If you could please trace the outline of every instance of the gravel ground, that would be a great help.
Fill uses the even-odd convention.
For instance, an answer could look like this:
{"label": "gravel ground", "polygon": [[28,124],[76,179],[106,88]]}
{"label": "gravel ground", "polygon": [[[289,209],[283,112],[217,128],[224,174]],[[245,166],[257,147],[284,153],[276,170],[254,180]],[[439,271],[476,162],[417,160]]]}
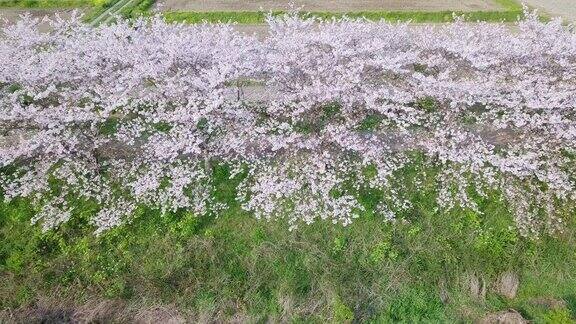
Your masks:
{"label": "gravel ground", "polygon": [[[298,7],[302,6],[305,11],[321,11],[344,12],[371,10],[420,10],[429,11],[452,10],[472,11],[475,10],[497,10],[501,8],[490,0],[360,0],[352,1],[330,0],[297,0],[292,2]],[[159,10],[166,11],[178,10],[185,11],[257,11],[261,9],[266,10],[286,10],[289,6],[290,1],[268,0],[248,0],[244,1],[228,0],[158,0],[156,6]]]}
{"label": "gravel ground", "polygon": [[553,16],[559,16],[569,21],[576,22],[576,0],[525,0],[523,1],[529,5],[544,11],[549,14]]}

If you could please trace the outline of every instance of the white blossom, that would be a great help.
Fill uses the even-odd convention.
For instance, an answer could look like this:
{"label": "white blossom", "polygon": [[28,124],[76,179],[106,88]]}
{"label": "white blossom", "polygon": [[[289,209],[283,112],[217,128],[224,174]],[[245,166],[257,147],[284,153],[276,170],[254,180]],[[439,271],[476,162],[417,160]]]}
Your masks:
{"label": "white blossom", "polygon": [[377,189],[386,195],[373,210],[385,220],[394,220],[396,212],[413,208],[403,189],[421,186],[396,181],[414,152],[424,155],[425,163],[439,169],[437,197],[440,208],[462,207],[482,212],[470,192],[485,195],[486,189],[498,190],[508,202],[521,234],[538,236],[542,231],[554,232],[562,229],[556,206],[576,200],[574,160],[576,129],[576,35],[559,20],[543,23],[529,12],[514,31],[501,24],[455,22],[444,26],[426,27],[346,19],[321,20],[290,15],[267,18],[271,33],[263,40],[235,32],[231,25],[198,25],[168,24],[158,17],[89,28],[78,19],[52,21],[53,31],[40,34],[37,21],[29,17],[3,29],[0,38],[0,169],[0,186],[6,200],[28,196],[40,210],[33,220],[41,222],[46,230],[58,226],[72,217],[72,208],[67,202],[72,196],[95,201],[102,209],[92,218],[98,233],[127,221],[138,206],[154,206],[165,212],[186,208],[199,215],[223,208],[222,202],[215,201],[211,166],[215,161],[230,164],[233,176],[247,172],[239,185],[237,199],[244,209],[263,219],[285,218],[293,227],[322,218],[346,225],[365,210],[357,194],[363,188]]}

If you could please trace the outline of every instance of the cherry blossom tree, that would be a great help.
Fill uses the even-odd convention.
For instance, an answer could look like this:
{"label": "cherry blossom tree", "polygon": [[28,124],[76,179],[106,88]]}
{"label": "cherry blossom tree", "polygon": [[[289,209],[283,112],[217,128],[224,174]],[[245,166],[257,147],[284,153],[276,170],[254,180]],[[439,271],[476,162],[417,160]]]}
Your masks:
{"label": "cherry blossom tree", "polygon": [[72,216],[71,197],[94,201],[102,208],[92,219],[98,233],[127,221],[138,206],[147,205],[166,211],[188,209],[199,215],[227,208],[215,200],[211,163],[227,163],[235,174],[246,173],[238,187],[238,202],[260,219],[285,218],[293,226],[324,218],[346,226],[365,209],[356,195],[360,188],[374,188],[386,194],[373,211],[386,220],[395,220],[399,210],[411,210],[412,202],[405,197],[398,175],[419,153],[428,165],[438,168],[437,195],[439,209],[468,208],[481,212],[470,192],[483,196],[494,190],[500,192],[514,213],[520,234],[531,236],[563,229],[556,207],[576,200],[574,159],[576,138],[576,35],[559,20],[541,23],[533,12],[513,28],[499,24],[457,22],[439,27],[345,19],[321,20],[291,14],[268,18],[270,33],[264,40],[237,32],[227,24],[168,24],[158,17],[92,28],[82,24],[79,18],[51,20],[52,32],[40,34],[37,21],[28,17],[2,30],[0,46],[0,187],[6,200],[27,196],[39,210],[32,222],[41,222],[44,229],[56,228]]}

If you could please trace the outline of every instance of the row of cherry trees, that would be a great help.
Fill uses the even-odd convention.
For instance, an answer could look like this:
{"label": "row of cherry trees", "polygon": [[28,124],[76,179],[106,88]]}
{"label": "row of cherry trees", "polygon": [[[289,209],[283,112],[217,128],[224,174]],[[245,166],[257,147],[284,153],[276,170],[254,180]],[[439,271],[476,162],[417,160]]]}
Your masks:
{"label": "row of cherry trees", "polygon": [[102,207],[92,220],[98,233],[126,221],[140,204],[167,210],[188,209],[199,215],[227,208],[214,198],[210,164],[217,161],[229,164],[233,174],[245,173],[238,187],[238,203],[259,218],[285,217],[292,226],[320,218],[347,225],[363,210],[356,191],[366,186],[386,193],[374,211],[385,219],[394,220],[398,211],[412,209],[402,183],[395,180],[417,151],[427,164],[439,170],[436,181],[438,206],[446,210],[457,206],[479,210],[472,195],[486,196],[495,190],[503,194],[523,236],[562,230],[557,208],[576,199],[574,157],[576,146],[576,34],[556,20],[544,24],[529,12],[513,29],[506,25],[457,23],[430,27],[348,20],[321,21],[290,15],[269,19],[270,34],[263,39],[233,31],[233,26],[167,24],[158,18],[90,28],[77,19],[52,21],[53,31],[40,34],[35,20],[27,18],[2,30],[0,45],[0,183],[6,200],[27,196],[39,209],[33,220],[49,230],[68,220],[73,212],[70,197],[94,200]]}

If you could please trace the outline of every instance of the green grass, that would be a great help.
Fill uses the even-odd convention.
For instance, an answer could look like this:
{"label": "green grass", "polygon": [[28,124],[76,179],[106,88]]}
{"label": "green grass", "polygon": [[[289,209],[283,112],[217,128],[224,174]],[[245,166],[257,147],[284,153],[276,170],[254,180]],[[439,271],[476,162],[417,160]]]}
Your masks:
{"label": "green grass", "polygon": [[136,0],[138,1],[134,1],[132,5],[122,11],[123,16],[132,18],[148,14],[153,5],[155,0]]}
{"label": "green grass", "polygon": [[[90,21],[101,14],[119,0],[0,0],[0,8],[17,8],[19,9],[23,8],[32,9],[60,9],[83,8],[88,8],[84,18],[85,21]],[[140,2],[148,1],[146,0],[141,0]]]}
{"label": "green grass", "polygon": [[99,7],[108,5],[112,0],[0,0],[0,7],[28,8],[65,8],[82,7],[95,6]]}
{"label": "green grass", "polygon": [[[128,5],[124,7],[120,11],[115,13],[120,15],[126,18],[135,18],[143,15],[147,15],[155,0],[134,0],[127,3]],[[102,23],[109,17],[105,17],[102,21],[95,21],[100,16],[107,10],[111,7],[118,3],[119,0],[110,0],[106,6],[102,6],[96,7],[84,17],[85,21],[95,23]]]}
{"label": "green grass", "polygon": [[[85,21],[91,21],[100,15],[113,5],[119,1],[117,0],[0,0],[0,8],[23,8],[46,9],[69,8],[87,7],[91,8],[84,17]],[[146,14],[148,13],[155,0],[133,0],[128,7],[123,8],[119,14],[125,17],[131,18]]]}
{"label": "green grass", "polygon": [[520,10],[521,12],[522,8],[523,10],[521,2],[514,0],[492,0],[493,2],[502,7],[506,10],[513,11],[517,10],[516,11]]}
{"label": "green grass", "polygon": [[[513,308],[537,323],[551,323],[564,319],[573,320],[576,315],[576,226],[573,208],[566,206],[567,231],[558,237],[546,237],[536,240],[521,238],[514,229],[512,217],[496,192],[477,201],[484,215],[465,210],[455,210],[449,213],[436,211],[434,170],[423,165],[416,156],[414,164],[404,170],[400,181],[411,183],[418,178],[425,190],[408,187],[406,193],[414,205],[413,209],[401,214],[407,221],[394,224],[386,223],[371,212],[372,208],[382,197],[382,193],[368,190],[357,192],[368,211],[348,227],[319,222],[290,231],[284,221],[259,221],[240,209],[234,198],[238,179],[229,179],[229,169],[223,165],[214,165],[215,199],[230,205],[221,215],[196,217],[185,210],[161,216],[157,210],[141,207],[131,222],[95,238],[88,220],[97,207],[89,202],[74,201],[79,208],[71,221],[57,230],[42,234],[38,227],[28,224],[34,209],[23,199],[0,205],[0,312],[22,314],[41,307],[45,311],[36,317],[62,316],[96,303],[113,303],[120,308],[106,307],[92,313],[91,321],[130,321],[143,310],[156,308],[169,309],[190,321],[206,318],[218,321],[276,322],[280,321],[321,323],[358,321],[383,322],[442,322],[473,321],[490,312]],[[501,271],[518,271],[521,282],[518,298],[507,300],[490,291],[485,300],[478,300],[469,295],[462,283],[463,275],[474,273],[491,283]],[[543,306],[536,301],[543,298],[565,301],[565,306],[558,309]],[[450,301],[446,305],[440,299],[439,282],[445,282]]]}

